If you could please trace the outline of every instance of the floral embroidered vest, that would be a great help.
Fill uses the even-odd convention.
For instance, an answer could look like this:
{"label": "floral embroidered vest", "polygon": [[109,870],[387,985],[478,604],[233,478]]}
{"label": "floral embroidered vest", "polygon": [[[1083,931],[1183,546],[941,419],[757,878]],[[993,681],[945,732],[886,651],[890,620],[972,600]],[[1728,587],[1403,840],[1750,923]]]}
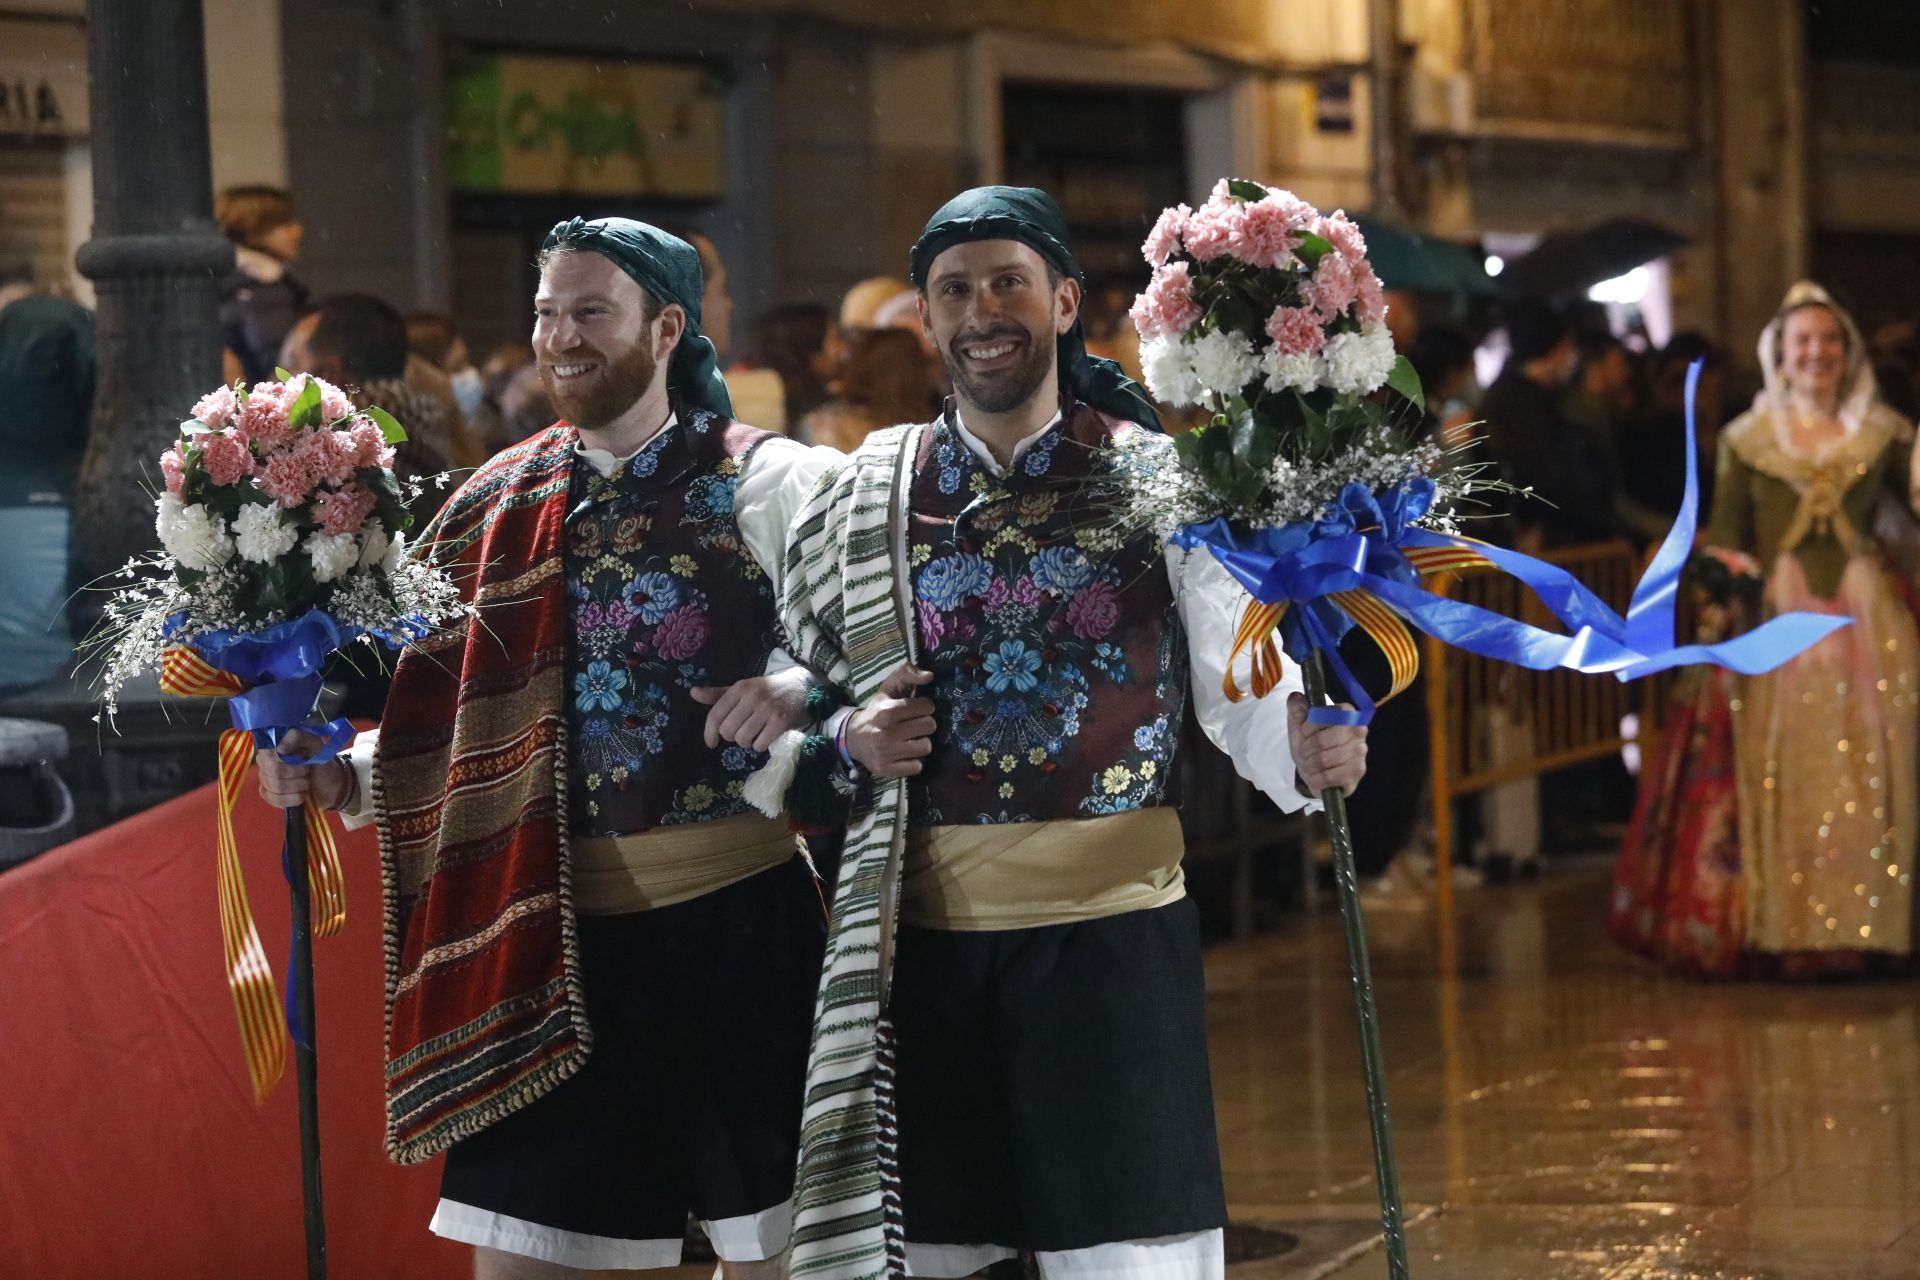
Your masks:
{"label": "floral embroidered vest", "polygon": [[575,834],[626,835],[660,826],[716,820],[746,811],[743,783],[767,756],[738,746],[709,749],[702,738],[708,709],[690,695],[694,687],[719,686],[763,673],[778,634],[775,589],[744,543],[734,516],[734,490],[743,462],[768,433],[698,411],[685,413],[615,474],[602,478],[583,460],[576,461],[569,506],[566,568],[571,627],[569,639],[570,827]]}
{"label": "floral embroidered vest", "polygon": [[1103,481],[1101,453],[1116,433],[1140,428],[1077,403],[997,479],[956,435],[950,412],[925,433],[911,492],[908,538],[921,665],[936,674],[930,689],[939,716],[933,751],[922,774],[910,780],[910,821],[915,825],[1054,820],[1102,815],[1162,804],[1179,732],[1186,690],[1186,648],[1159,541],[1148,531],[1123,539],[1108,527],[1097,492]]}

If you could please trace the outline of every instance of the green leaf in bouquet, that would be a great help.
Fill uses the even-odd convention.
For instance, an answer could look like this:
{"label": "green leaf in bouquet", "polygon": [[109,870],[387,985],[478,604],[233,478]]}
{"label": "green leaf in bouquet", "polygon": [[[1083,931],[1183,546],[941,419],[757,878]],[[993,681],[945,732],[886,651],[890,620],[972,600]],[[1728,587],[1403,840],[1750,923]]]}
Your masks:
{"label": "green leaf in bouquet", "polygon": [[1235,487],[1236,467],[1230,451],[1223,452],[1217,451],[1209,455],[1207,471],[1209,478],[1221,492],[1231,493]]}
{"label": "green leaf in bouquet", "polygon": [[1236,178],[1228,180],[1228,193],[1244,201],[1256,202],[1267,197],[1268,191],[1261,183]]}
{"label": "green leaf in bouquet", "polygon": [[1406,356],[1400,355],[1386,378],[1389,386],[1424,412],[1425,407],[1423,390],[1417,371]]}
{"label": "green leaf in bouquet", "polygon": [[415,520],[402,503],[395,499],[382,498],[373,509],[371,514],[389,534],[402,531],[411,527]]}
{"label": "green leaf in bouquet", "polygon": [[244,504],[237,486],[217,487],[210,484],[203,500],[205,506],[211,511],[229,519],[236,514]]}
{"label": "green leaf in bouquet", "polygon": [[1258,425],[1252,414],[1243,414],[1234,420],[1231,429],[1232,454],[1241,461],[1246,461],[1255,447],[1255,443],[1258,432]]}
{"label": "green leaf in bouquet", "polygon": [[406,441],[408,437],[403,427],[390,413],[376,406],[370,406],[364,411],[379,427],[386,441],[392,445]]}
{"label": "green leaf in bouquet", "polygon": [[1226,491],[1230,502],[1234,507],[1244,508],[1254,506],[1266,481],[1265,470],[1252,468],[1235,461],[1227,480]]}
{"label": "green leaf in bouquet", "polygon": [[283,383],[290,381],[293,376],[290,372],[283,368],[276,366],[274,371],[276,379]]}
{"label": "green leaf in bouquet", "polygon": [[1204,427],[1177,434],[1173,440],[1176,455],[1185,469],[1196,474],[1204,474],[1204,461],[1207,451]]}
{"label": "green leaf in bouquet", "polygon": [[321,411],[321,392],[317,381],[309,379],[289,410],[289,423],[296,430],[308,428],[318,422]]}
{"label": "green leaf in bouquet", "polygon": [[1316,267],[1320,260],[1333,251],[1333,246],[1328,240],[1312,232],[1303,230],[1299,234],[1299,243],[1295,250],[1295,256],[1310,269]]}
{"label": "green leaf in bouquet", "polygon": [[212,482],[201,463],[204,451],[200,446],[194,445],[181,450],[181,458],[183,477],[180,495],[183,502],[190,505],[203,502],[213,487]]}
{"label": "green leaf in bouquet", "polygon": [[1211,309],[1215,329],[1244,333],[1258,333],[1260,328],[1252,306],[1240,292],[1231,290],[1223,292]]}
{"label": "green leaf in bouquet", "polygon": [[253,576],[256,604],[263,613],[292,615],[301,612],[311,605],[315,588],[309,559],[305,552],[297,550],[257,567]]}
{"label": "green leaf in bouquet", "polygon": [[1277,449],[1277,432],[1252,412],[1242,412],[1234,421],[1231,437],[1232,454],[1238,464],[1255,475],[1263,477],[1271,466]]}
{"label": "green leaf in bouquet", "polygon": [[1306,434],[1319,435],[1325,431],[1327,423],[1327,415],[1330,405],[1314,403],[1320,398],[1318,390],[1308,393],[1303,393],[1297,390],[1292,393],[1298,407],[1302,429]]}
{"label": "green leaf in bouquet", "polygon": [[372,513],[389,533],[411,528],[415,520],[406,508],[404,495],[399,481],[392,471],[383,468],[367,467],[357,471],[358,478],[375,494],[377,501]]}
{"label": "green leaf in bouquet", "polygon": [[357,474],[359,479],[382,500],[390,500],[397,504],[403,503],[403,494],[398,477],[391,470],[375,467],[362,467]]}

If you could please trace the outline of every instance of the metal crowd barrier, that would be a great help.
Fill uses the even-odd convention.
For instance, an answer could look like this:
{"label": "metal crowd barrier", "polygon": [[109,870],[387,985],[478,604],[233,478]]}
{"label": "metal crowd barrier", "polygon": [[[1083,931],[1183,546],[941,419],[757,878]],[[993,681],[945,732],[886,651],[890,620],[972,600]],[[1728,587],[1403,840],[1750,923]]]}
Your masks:
{"label": "metal crowd barrier", "polygon": [[[1482,658],[1426,637],[1423,667],[1430,717],[1432,809],[1437,905],[1444,912],[1452,903],[1451,873],[1455,840],[1453,812],[1455,798],[1619,752],[1625,744],[1621,726],[1629,714],[1640,712],[1644,735],[1650,728],[1645,710],[1658,706],[1660,690],[1561,670],[1537,672]],[[1538,558],[1568,569],[1614,609],[1624,613],[1641,569],[1642,558],[1626,540],[1615,540],[1546,552]],[[1469,570],[1427,577],[1426,589],[1549,629],[1562,629],[1531,592],[1510,576],[1491,570]]]}

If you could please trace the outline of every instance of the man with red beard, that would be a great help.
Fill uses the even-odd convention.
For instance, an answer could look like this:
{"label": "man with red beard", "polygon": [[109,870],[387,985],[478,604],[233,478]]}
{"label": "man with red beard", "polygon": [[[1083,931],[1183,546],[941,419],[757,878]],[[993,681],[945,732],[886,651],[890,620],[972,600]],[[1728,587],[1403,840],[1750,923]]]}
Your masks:
{"label": "man with red beard", "polygon": [[942,356],[956,393],[935,423],[882,430],[815,486],[795,526],[782,612],[798,656],[829,677],[845,702],[802,747],[789,802],[797,813],[827,781],[835,744],[846,768],[871,780],[856,802],[840,870],[809,1070],[792,1265],[794,1277],[957,1276],[1029,1252],[1044,1276],[1220,1280],[1225,1211],[1208,1073],[1197,913],[1183,891],[1181,830],[1168,791],[1187,696],[1210,737],[1284,810],[1303,810],[1324,787],[1353,787],[1364,773],[1365,728],[1309,725],[1296,674],[1268,699],[1231,702],[1221,687],[1244,594],[1211,557],[1168,550],[1151,532],[1117,528],[1107,508],[1116,447],[1169,447],[1142,393],[1109,362],[1087,357],[1079,325],[1080,279],[1059,208],[1040,190],[992,186],[963,193],[934,215],[910,255],[922,329]]}
{"label": "man with red beard", "polygon": [[401,655],[382,725],[336,761],[298,767],[261,752],[262,794],[284,808],[311,795],[355,825],[377,821],[387,888],[388,1150],[405,1163],[448,1152],[434,1232],[473,1244],[482,1280],[676,1266],[688,1213],[702,1220],[728,1277],[776,1276],[787,1243],[804,1063],[825,921],[815,880],[786,825],[755,812],[745,786],[783,730],[805,720],[809,674],[777,651],[777,586],[792,509],[831,454],[737,423],[701,323],[702,274],[694,247],[643,223],[614,218],[557,225],[542,251],[533,338],[543,384],[564,420],[483,464],[423,534],[424,553],[449,566],[476,612],[468,624],[428,637]]}

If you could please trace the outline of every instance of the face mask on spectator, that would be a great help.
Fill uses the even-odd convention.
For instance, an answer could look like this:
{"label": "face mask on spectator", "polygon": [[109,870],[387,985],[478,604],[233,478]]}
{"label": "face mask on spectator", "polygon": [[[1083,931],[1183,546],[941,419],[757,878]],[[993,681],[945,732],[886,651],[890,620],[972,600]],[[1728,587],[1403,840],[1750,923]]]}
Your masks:
{"label": "face mask on spectator", "polygon": [[478,369],[470,366],[450,375],[451,388],[463,416],[470,419],[478,412],[483,401],[485,390],[483,378]]}

